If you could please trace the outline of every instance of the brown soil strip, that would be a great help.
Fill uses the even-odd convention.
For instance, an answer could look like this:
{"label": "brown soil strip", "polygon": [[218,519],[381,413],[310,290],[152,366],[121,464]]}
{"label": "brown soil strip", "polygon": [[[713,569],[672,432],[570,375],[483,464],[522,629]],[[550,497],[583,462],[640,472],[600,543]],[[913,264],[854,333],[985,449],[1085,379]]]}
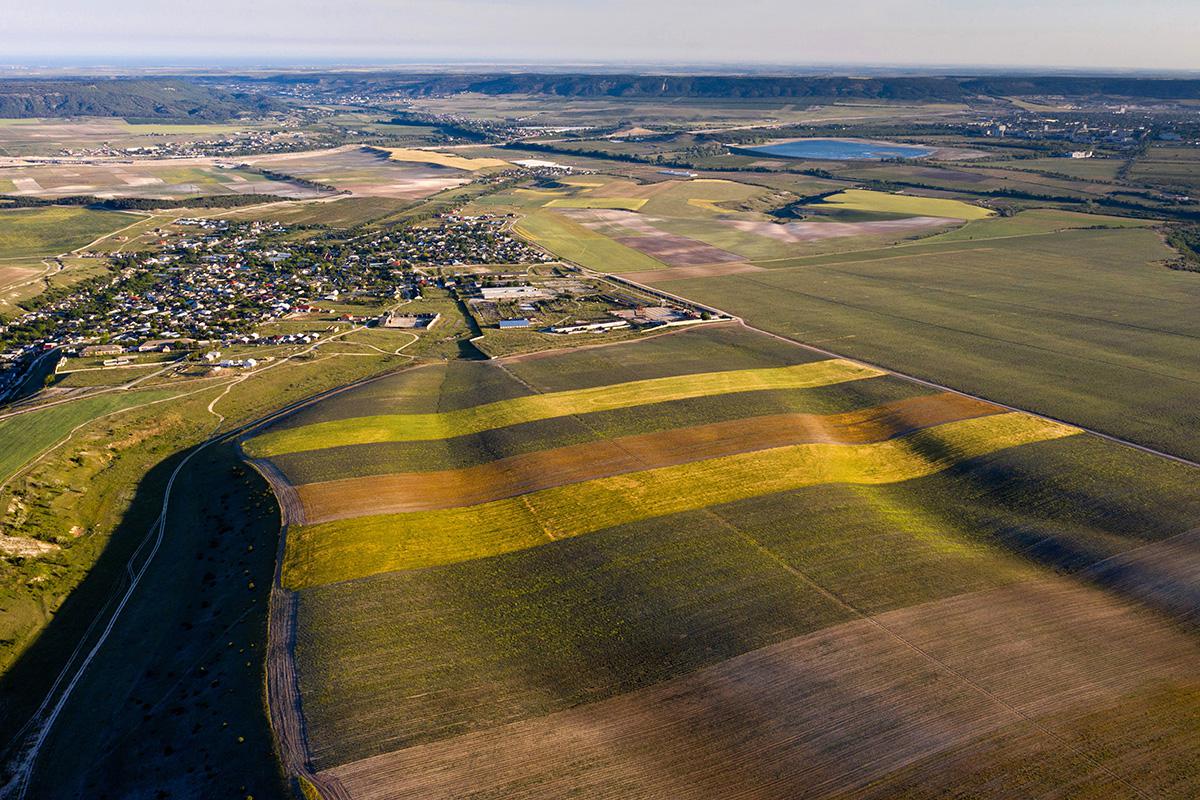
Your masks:
{"label": "brown soil strip", "polygon": [[317,786],[324,800],[349,800],[350,794],[335,776],[315,773],[308,758],[304,721],[294,659],[296,599],[295,594],[282,589],[277,583],[272,588],[269,604],[269,631],[266,664],[266,682],[269,713],[281,760],[288,774],[302,776]]}
{"label": "brown soil strip", "polygon": [[657,231],[654,235],[615,237],[617,242],[646,254],[671,266],[688,266],[728,262],[738,262],[746,260],[741,256],[686,237]]}
{"label": "brown soil strip", "polygon": [[307,523],[304,507],[296,488],[273,462],[266,459],[251,459],[243,454],[243,458],[256,469],[263,478],[267,481],[276,497],[281,511],[281,521],[284,526],[291,524],[299,525]]}
{"label": "brown soil strip", "polygon": [[309,524],[364,515],[440,509],[477,504],[569,484],[631,472],[802,443],[836,443],[855,444],[880,441],[922,428],[999,412],[996,406],[949,393],[917,397],[856,411],[827,415],[793,413],[740,419],[659,432],[629,436],[519,455],[462,469],[372,476],[301,485],[297,488],[305,519]]}
{"label": "brown soil strip", "polygon": [[[1047,727],[1057,716],[1100,708],[1161,682],[1194,684],[1200,656],[1196,642],[1147,613],[1064,579],[1047,579],[935,602],[848,623],[748,653],[681,678],[591,705],[346,764],[321,774],[338,778],[354,798],[458,798],[476,796],[516,798],[813,798],[850,794],[922,760],[937,765],[935,757],[991,734],[1021,733],[1011,741],[1040,752],[1065,746]],[[1120,756],[1130,747],[1119,726],[1099,740],[1071,741],[1083,764],[1096,764],[1095,780],[1124,795],[1143,793],[1100,765],[1099,754]],[[1004,775],[993,794],[1005,796]]]}

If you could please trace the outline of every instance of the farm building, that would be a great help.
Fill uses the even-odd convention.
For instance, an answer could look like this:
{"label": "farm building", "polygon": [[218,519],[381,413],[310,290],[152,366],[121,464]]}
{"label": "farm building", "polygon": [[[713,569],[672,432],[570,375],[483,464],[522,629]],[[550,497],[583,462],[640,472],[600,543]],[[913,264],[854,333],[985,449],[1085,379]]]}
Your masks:
{"label": "farm building", "polygon": [[697,314],[679,309],[665,306],[642,306],[635,309],[624,309],[608,312],[613,316],[627,321],[634,325],[645,326],[673,324],[685,321],[692,321],[698,319]]}
{"label": "farm building", "polygon": [[612,321],[594,322],[578,321],[572,325],[560,325],[549,328],[549,332],[558,334],[591,333],[600,333],[629,327],[629,323],[624,320],[614,320]]}
{"label": "farm building", "polygon": [[504,300],[514,300],[530,298],[536,299],[550,297],[548,293],[541,288],[526,284],[521,285],[498,287],[484,287],[480,289],[483,299],[491,301]]}
{"label": "farm building", "polygon": [[512,319],[501,319],[498,324],[499,329],[511,329],[526,328],[530,326],[530,321],[525,318],[514,318]]}

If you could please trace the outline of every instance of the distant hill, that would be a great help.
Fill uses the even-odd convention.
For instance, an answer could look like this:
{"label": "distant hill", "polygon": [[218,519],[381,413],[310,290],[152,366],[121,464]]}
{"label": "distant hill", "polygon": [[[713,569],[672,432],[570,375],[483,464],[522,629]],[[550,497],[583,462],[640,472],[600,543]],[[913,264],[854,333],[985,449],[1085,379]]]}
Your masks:
{"label": "distant hill", "polygon": [[282,74],[259,80],[276,85],[310,84],[314,89],[404,92],[412,96],[457,94],[467,92],[497,95],[512,94],[537,94],[563,96],[742,98],[847,98],[922,101],[961,101],[980,96],[1066,95],[1161,99],[1200,99],[1200,80],[1093,76],[968,76],[840,77],[834,76],[800,77],[574,74],[465,74],[328,73],[322,74]]}
{"label": "distant hill", "polygon": [[258,114],[277,109],[275,102],[254,92],[233,91],[191,79],[68,78],[64,79],[34,79],[0,80],[0,118],[92,116],[172,120],[221,121],[248,114]]}
{"label": "distant hill", "polygon": [[1200,79],[1182,79],[1086,76],[907,76],[895,77],[672,75],[528,73],[424,74],[379,72],[331,73],[283,73],[265,76],[227,76],[71,78],[0,80],[0,118],[92,116],[171,120],[218,121],[281,109],[283,102],[270,97],[281,90],[303,87],[315,93],[397,93],[414,97],[472,92],[491,95],[525,94],[567,97],[802,99],[854,99],[941,102],[962,102],[979,97],[1039,96],[1048,95],[1179,100],[1200,99]]}

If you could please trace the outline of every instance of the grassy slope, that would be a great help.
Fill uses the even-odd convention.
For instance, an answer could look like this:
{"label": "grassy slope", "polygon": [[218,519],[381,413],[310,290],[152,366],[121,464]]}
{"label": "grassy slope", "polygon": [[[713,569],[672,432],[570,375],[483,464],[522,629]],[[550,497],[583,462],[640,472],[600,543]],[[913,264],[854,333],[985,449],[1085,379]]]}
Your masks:
{"label": "grassy slope", "polygon": [[274,753],[274,740],[265,715],[262,681],[267,602],[279,525],[276,505],[263,481],[240,465],[235,449],[227,446],[208,452],[182,473],[169,523],[170,534],[138,594],[77,689],[43,755],[30,796],[49,798],[121,796],[287,798]]}
{"label": "grassy slope", "polygon": [[91,398],[85,398],[65,404],[23,414],[0,421],[0,437],[7,445],[0,450],[0,482],[7,481],[13,473],[33,457],[66,436],[76,427],[100,416],[120,409],[172,396],[175,392],[168,390],[143,390],[135,392],[110,393]]}
{"label": "grassy slope", "polygon": [[100,211],[76,207],[50,207],[26,209],[0,209],[0,259],[23,258],[54,255],[80,247],[105,234],[128,225],[141,217],[120,212]]}
{"label": "grassy slope", "polygon": [[[75,777],[95,779],[114,796],[165,789],[175,796],[206,796],[250,793],[267,798],[281,795],[268,785],[237,778],[274,773],[272,746],[261,712],[261,670],[252,664],[247,683],[225,678],[212,688],[213,675],[188,671],[204,664],[205,649],[238,637],[233,657],[252,661],[262,641],[265,603],[231,613],[212,598],[207,570],[218,576],[219,593],[254,601],[246,580],[266,589],[270,581],[242,572],[254,562],[272,570],[277,519],[274,503],[260,483],[249,501],[231,499],[225,508],[225,482],[244,469],[226,459],[201,476],[187,476],[172,498],[183,524],[173,526],[154,569],[156,587],[135,595],[129,607],[131,643],[106,650],[139,688],[132,696],[101,687],[99,693],[80,694],[65,707],[72,723],[56,728],[48,746],[75,751],[89,762]],[[63,549],[47,558],[0,561],[5,614],[0,620],[0,741],[5,741],[27,719],[94,618],[127,579],[126,562],[160,512],[164,483],[181,450],[210,433],[217,420],[206,407],[223,389],[215,386],[184,400],[123,413],[89,425],[18,479],[3,494],[6,530],[59,541]],[[216,403],[228,426],[347,381],[406,363],[380,355],[376,358],[323,356],[285,364],[244,380]],[[211,518],[235,519],[266,513],[265,544],[246,531],[221,537],[224,524]],[[203,716],[226,711],[226,694],[237,708],[227,716],[229,738],[208,728],[193,736],[190,726]],[[243,757],[254,763],[212,775],[202,767],[238,763]],[[175,720],[176,691],[188,694],[186,714]],[[41,761],[38,773],[51,783],[54,761]],[[177,592],[180,580],[197,580],[198,591]],[[60,781],[62,793],[97,794]],[[217,561],[237,568],[228,576],[211,567]],[[117,752],[104,752],[116,736],[126,737]],[[173,662],[164,669],[145,663],[144,657]],[[58,415],[90,400],[77,400],[53,411]],[[151,640],[168,643],[141,650],[137,648]],[[67,530],[74,524],[87,535],[71,536]],[[138,677],[150,665],[158,672]],[[95,675],[103,683],[108,668]],[[213,384],[200,380],[188,388]]]}

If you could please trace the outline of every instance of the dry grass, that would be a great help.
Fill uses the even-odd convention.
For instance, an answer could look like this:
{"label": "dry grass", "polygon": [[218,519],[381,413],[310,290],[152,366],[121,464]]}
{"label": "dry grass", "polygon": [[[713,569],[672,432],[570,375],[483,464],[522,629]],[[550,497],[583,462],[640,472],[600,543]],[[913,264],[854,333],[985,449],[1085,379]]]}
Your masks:
{"label": "dry grass", "polygon": [[500,159],[483,157],[477,158],[472,158],[428,150],[404,148],[382,148],[388,150],[392,160],[423,163],[469,171],[477,171],[489,168],[509,168],[509,163]]}
{"label": "dry grass", "polygon": [[994,215],[993,211],[956,200],[897,194],[858,189],[851,189],[844,192],[825,198],[823,203],[847,210],[873,212],[902,213],[917,216],[939,217],[966,220],[982,219]]}

